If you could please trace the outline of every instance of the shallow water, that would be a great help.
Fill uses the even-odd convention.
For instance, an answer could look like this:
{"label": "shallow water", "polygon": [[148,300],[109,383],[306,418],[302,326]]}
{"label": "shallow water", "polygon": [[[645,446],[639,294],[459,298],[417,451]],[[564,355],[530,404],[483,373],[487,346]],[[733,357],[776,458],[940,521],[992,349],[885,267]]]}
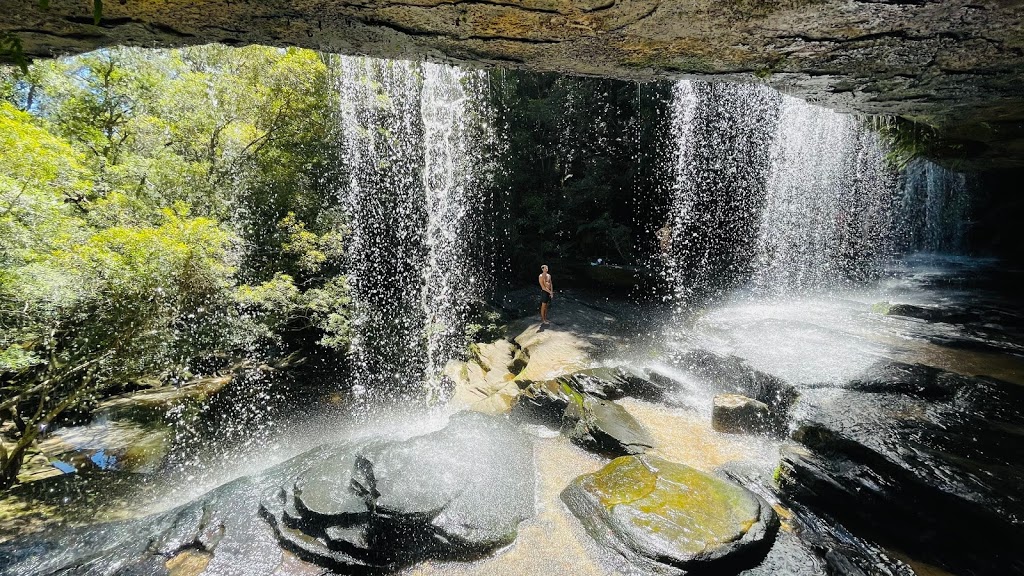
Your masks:
{"label": "shallow water", "polygon": [[[695,315],[687,326],[666,326],[665,331],[670,337],[668,350],[699,347],[744,358],[754,367],[798,385],[836,384],[851,380],[881,359],[926,364],[970,376],[985,375],[1024,385],[1024,355],[1017,353],[1019,324],[1002,326],[989,323],[969,326],[884,314],[884,307],[895,303],[932,307],[942,310],[978,309],[1010,323],[1024,323],[1017,316],[1013,293],[997,278],[1002,272],[992,260],[918,255],[892,268],[884,279],[869,285],[784,297],[760,298],[743,291]],[[979,328],[989,333],[976,335]]]}

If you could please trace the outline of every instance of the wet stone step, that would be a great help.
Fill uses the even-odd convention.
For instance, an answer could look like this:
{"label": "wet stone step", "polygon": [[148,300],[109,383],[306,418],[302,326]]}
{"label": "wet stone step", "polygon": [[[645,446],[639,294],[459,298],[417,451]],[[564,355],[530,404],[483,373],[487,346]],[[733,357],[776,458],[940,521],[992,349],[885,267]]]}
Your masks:
{"label": "wet stone step", "polygon": [[1024,573],[1024,562],[1017,550],[1024,537],[1024,452],[1021,442],[1021,409],[1024,405],[1020,387],[988,378],[970,378],[911,365],[896,364],[871,370],[867,376],[838,389],[805,391],[803,415],[792,437],[801,444],[782,448],[778,477],[781,494],[789,503],[798,503],[856,529],[869,538],[886,541],[923,559],[957,572],[984,575]]}

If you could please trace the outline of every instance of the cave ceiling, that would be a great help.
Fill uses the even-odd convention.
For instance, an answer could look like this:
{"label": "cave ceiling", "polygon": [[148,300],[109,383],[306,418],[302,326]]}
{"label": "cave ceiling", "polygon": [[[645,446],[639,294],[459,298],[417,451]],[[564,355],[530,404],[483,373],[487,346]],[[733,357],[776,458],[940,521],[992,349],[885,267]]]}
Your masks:
{"label": "cave ceiling", "polygon": [[306,47],[330,52],[498,66],[645,81],[686,77],[767,83],[783,92],[839,110],[903,118],[936,131],[928,152],[939,161],[973,170],[1024,166],[1024,1],[836,0],[296,0],[109,0],[103,3],[101,21],[96,25],[90,1],[50,0],[45,9],[33,0],[0,0],[0,30],[18,37],[29,58],[61,56],[116,45],[171,47],[214,42],[232,45],[257,44]]}

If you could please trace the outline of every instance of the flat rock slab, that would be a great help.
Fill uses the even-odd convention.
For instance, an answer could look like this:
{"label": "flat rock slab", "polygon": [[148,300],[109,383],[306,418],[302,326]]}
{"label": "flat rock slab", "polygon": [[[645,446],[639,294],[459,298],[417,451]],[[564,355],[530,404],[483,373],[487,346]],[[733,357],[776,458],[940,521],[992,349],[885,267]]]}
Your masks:
{"label": "flat rock slab", "polygon": [[606,400],[616,400],[626,397],[631,397],[654,402],[661,401],[665,394],[665,387],[650,380],[644,375],[627,368],[619,367],[599,367],[578,371],[558,378],[558,382],[563,382],[578,392],[591,395]]}
{"label": "flat rock slab", "polygon": [[953,573],[990,574],[1024,573],[1024,562],[1017,548],[1024,537],[1024,454],[1020,440],[1024,434],[1024,391],[1017,386],[985,378],[969,378],[924,367],[898,364],[874,370],[840,390],[806,390],[802,418],[792,437],[803,445],[783,447],[778,479],[783,496],[860,530],[864,534],[883,537],[916,557],[949,568]]}
{"label": "flat rock slab", "polygon": [[617,456],[621,455],[642,453],[653,447],[655,443],[648,431],[627,411],[620,404],[584,395],[573,394],[564,412],[562,426],[562,432],[576,444],[599,453]]}
{"label": "flat rock slab", "polygon": [[769,549],[779,524],[772,507],[759,496],[738,485],[687,466],[647,455],[619,457],[599,471],[578,477],[561,493],[561,498],[595,540],[624,556],[630,563],[656,570],[680,573],[710,569],[740,569],[756,564]]}

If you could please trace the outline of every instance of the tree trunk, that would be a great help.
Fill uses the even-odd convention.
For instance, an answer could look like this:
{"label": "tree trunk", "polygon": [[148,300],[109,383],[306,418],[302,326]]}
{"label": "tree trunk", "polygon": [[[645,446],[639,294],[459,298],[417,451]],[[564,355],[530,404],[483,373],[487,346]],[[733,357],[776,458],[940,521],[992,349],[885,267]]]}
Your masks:
{"label": "tree trunk", "polygon": [[0,447],[0,490],[6,490],[13,486],[17,481],[17,477],[20,472],[27,450],[28,444],[23,445],[20,441],[9,453],[5,448]]}

